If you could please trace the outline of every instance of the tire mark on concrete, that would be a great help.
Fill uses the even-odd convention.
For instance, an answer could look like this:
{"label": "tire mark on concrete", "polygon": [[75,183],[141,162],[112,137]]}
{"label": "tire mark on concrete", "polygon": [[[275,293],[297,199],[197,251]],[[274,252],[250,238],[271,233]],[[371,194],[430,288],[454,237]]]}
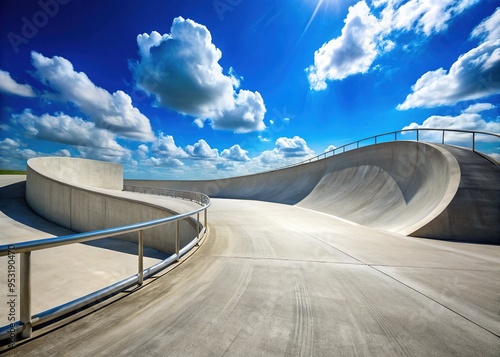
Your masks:
{"label": "tire mark on concrete", "polygon": [[253,271],[253,266],[248,264],[240,264],[241,271],[237,271],[232,269],[233,272],[230,277],[228,277],[226,281],[232,284],[232,280],[236,286],[231,288],[233,291],[230,298],[224,305],[220,310],[219,314],[214,320],[219,323],[226,321],[234,310],[245,292],[251,280]]}
{"label": "tire mark on concrete", "polygon": [[294,293],[294,300],[295,300],[293,316],[293,324],[294,328],[289,340],[286,350],[285,356],[314,356],[314,347],[313,343],[314,337],[314,330],[312,309],[309,295],[307,290],[302,281],[294,274],[292,277],[292,281]]}
{"label": "tire mark on concrete", "polygon": [[349,296],[355,296],[358,301],[367,308],[371,317],[373,318],[375,322],[381,329],[388,340],[389,349],[394,353],[394,356],[410,356],[414,355],[405,343],[404,339],[401,335],[387,319],[387,318],[377,307],[365,293],[362,289],[359,288],[355,285],[347,284],[343,287],[350,291]]}

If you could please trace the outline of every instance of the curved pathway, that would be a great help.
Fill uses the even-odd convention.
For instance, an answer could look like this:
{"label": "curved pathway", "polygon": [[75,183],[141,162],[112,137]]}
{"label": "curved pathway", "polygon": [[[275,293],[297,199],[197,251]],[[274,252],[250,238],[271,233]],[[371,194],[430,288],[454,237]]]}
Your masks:
{"label": "curved pathway", "polygon": [[106,307],[47,334],[38,331],[34,338],[7,352],[5,356],[189,356],[364,356],[498,356],[500,352],[500,301],[500,247],[420,239],[360,226],[325,214],[294,206],[253,201],[215,199],[209,213],[210,236],[188,261],[144,288],[136,291]]}

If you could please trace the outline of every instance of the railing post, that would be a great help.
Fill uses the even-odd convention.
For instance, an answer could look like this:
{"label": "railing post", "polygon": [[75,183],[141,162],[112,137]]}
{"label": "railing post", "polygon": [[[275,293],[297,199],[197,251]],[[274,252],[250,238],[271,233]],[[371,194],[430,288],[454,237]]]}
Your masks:
{"label": "railing post", "polygon": [[144,255],[143,248],[143,230],[139,230],[138,235],[138,284],[139,286],[143,285],[143,276],[144,278],[143,271],[144,271],[143,266],[143,253]]}
{"label": "railing post", "polygon": [[197,216],[196,226],[197,232],[197,237],[198,241],[197,244],[199,247],[200,243],[200,223],[199,218],[200,220],[199,213],[198,211]]}
{"label": "railing post", "polygon": [[176,229],[175,244],[175,248],[176,260],[179,261],[180,259],[179,253],[180,249],[180,233],[179,224],[179,220],[176,220]]}
{"label": "railing post", "polygon": [[377,136],[375,136],[374,139],[375,144],[377,144]]}
{"label": "railing post", "polygon": [[444,144],[445,134],[445,130],[443,130],[442,133],[442,144]]}
{"label": "railing post", "polygon": [[416,137],[417,141],[416,139],[417,143],[419,140],[419,131],[420,130],[416,129]]}
{"label": "railing post", "polygon": [[359,141],[357,141],[356,144],[357,144],[357,148],[359,148]]}
{"label": "railing post", "polygon": [[397,141],[397,132],[394,132],[394,141]]}
{"label": "railing post", "polygon": [[471,133],[473,134],[472,139],[472,151],[475,151],[475,132]]}
{"label": "railing post", "polygon": [[21,333],[21,338],[27,338],[31,337],[32,333],[31,310],[31,277],[30,260],[31,252],[25,252],[20,254],[20,321],[24,326],[24,327]]}
{"label": "railing post", "polygon": [[204,213],[204,225],[206,229],[207,226],[207,208],[205,208]]}

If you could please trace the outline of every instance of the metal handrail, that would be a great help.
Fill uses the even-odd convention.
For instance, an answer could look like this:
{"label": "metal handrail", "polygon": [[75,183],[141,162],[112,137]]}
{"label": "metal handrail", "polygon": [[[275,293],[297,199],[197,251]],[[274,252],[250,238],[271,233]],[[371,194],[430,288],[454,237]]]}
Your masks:
{"label": "metal handrail", "polygon": [[477,151],[475,150],[476,144],[476,134],[484,135],[488,135],[500,138],[500,134],[490,132],[455,129],[427,128],[416,128],[414,129],[404,129],[396,131],[389,132],[369,137],[349,143],[308,159],[292,164],[282,167],[277,170],[283,169],[323,159],[329,156],[333,156],[337,154],[336,151],[338,150],[342,150],[342,153],[346,152],[346,148],[352,145],[356,145],[356,148],[360,148],[359,144],[362,142],[374,139],[374,144],[377,144],[377,138],[378,138],[390,135],[394,135],[394,141],[398,141],[397,133],[416,132],[416,142],[422,141],[419,137],[419,131],[442,131],[442,138],[441,143],[445,145],[445,132],[450,132],[467,133],[472,134],[472,151]]}
{"label": "metal handrail", "polygon": [[178,190],[166,188],[156,188],[141,186],[124,185],[123,188],[124,191],[141,193],[146,194],[159,195],[181,199],[189,200],[197,203],[202,205],[207,203],[208,196],[198,192],[182,190]]}
{"label": "metal handrail", "polygon": [[[159,219],[122,226],[50,238],[4,245],[0,245],[0,256],[11,256],[15,254],[20,254],[20,285],[19,293],[20,307],[19,312],[20,320],[0,328],[0,341],[7,339],[13,334],[16,341],[18,333],[22,339],[31,337],[33,327],[53,320],[108,297],[126,289],[135,284],[141,286],[144,280],[178,260],[193,247],[201,241],[200,235],[206,234],[207,222],[207,210],[211,204],[209,197],[203,193],[167,189],[168,193],[173,193],[172,197],[185,198],[187,192],[191,201],[198,203],[201,207],[189,212]],[[30,259],[32,251],[47,249],[65,245],[101,239],[132,232],[138,232],[138,273],[123,280],[117,282],[97,291],[32,316],[31,311],[31,264]],[[176,221],[175,248],[175,253],[158,263],[148,268],[143,269],[143,230],[167,224]],[[197,214],[196,223],[197,236],[181,250],[180,245],[180,220]],[[204,227],[200,227],[200,214],[203,210],[204,214]],[[127,187],[133,189],[133,185]]]}

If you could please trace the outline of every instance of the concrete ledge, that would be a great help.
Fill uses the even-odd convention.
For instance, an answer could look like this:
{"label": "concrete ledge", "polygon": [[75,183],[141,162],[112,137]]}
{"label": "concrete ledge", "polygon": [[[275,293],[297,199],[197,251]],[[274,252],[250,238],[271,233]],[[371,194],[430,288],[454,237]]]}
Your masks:
{"label": "concrete ledge", "polygon": [[[27,161],[27,176],[26,199],[28,204],[37,214],[54,223],[77,232],[89,231],[125,225],[168,217],[178,213],[167,207],[167,201],[162,205],[146,202],[147,196],[135,195],[145,199],[126,197],[121,190],[123,186],[122,169],[121,165],[90,160],[67,158],[38,158]],[[175,253],[175,223],[149,229],[144,231],[144,244],[168,254]],[[195,219],[185,219],[179,222],[181,248],[188,244],[197,234]],[[137,234],[133,233],[115,237],[137,243]],[[94,180],[92,176],[100,176]]]}

